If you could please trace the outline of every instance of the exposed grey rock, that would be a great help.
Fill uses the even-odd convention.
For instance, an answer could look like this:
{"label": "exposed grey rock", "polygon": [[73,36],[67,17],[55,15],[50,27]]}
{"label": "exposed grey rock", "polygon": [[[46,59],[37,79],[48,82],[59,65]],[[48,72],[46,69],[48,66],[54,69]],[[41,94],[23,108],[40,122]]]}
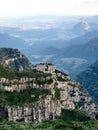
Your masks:
{"label": "exposed grey rock", "polygon": [[[82,86],[78,83],[72,80],[67,76],[59,72],[59,73],[52,74],[53,82],[50,84],[44,83],[46,84],[40,85],[39,85],[35,83],[34,84],[35,78],[32,78],[24,77],[18,80],[17,79],[9,80],[5,78],[0,78],[0,89],[4,91],[9,91],[14,92],[12,91],[17,91],[21,93],[21,90],[32,88],[41,89],[49,89],[51,92],[52,93],[44,98],[43,99],[41,95],[39,96],[39,100],[35,102],[23,104],[20,106],[15,106],[17,105],[3,107],[2,105],[0,108],[0,115],[5,116],[7,116],[10,121],[19,121],[30,122],[40,122],[45,120],[54,119],[55,119],[55,117],[60,115],[62,108],[65,109],[73,109],[77,108],[86,112],[90,115],[90,116],[95,117],[98,111],[98,109],[92,99]],[[58,80],[57,76],[61,76],[61,81]],[[58,89],[59,93],[58,98],[56,95]],[[33,96],[35,95],[31,95],[31,98],[35,97]],[[7,87],[7,83],[10,83],[10,87],[9,84]],[[48,80],[51,77],[47,77]],[[40,80],[44,80],[44,78],[43,78]],[[6,86],[4,86],[4,84],[5,82]],[[82,102],[82,105],[79,104]]]}

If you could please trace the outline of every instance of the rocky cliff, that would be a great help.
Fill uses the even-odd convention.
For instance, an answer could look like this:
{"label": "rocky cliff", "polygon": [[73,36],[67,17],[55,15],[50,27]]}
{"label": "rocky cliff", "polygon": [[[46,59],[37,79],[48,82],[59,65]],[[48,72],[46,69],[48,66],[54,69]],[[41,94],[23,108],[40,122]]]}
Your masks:
{"label": "rocky cliff", "polygon": [[20,72],[25,70],[26,71],[31,71],[33,68],[33,66],[26,57],[22,54],[21,53],[18,49],[6,48],[0,48],[0,64],[1,64],[5,67],[15,71],[20,71]]}
{"label": "rocky cliff", "polygon": [[55,73],[50,74],[46,74],[41,72],[31,73],[33,72],[26,72],[12,73],[7,72],[8,75],[8,73],[11,75],[9,76],[6,75],[0,76],[0,115],[7,117],[10,121],[14,121],[35,122],[40,122],[44,120],[54,119],[55,117],[60,115],[62,109],[79,109],[84,111],[88,113],[90,116],[95,117],[97,113],[97,107],[85,89],[78,83],[70,79],[70,77],[64,73],[61,72],[57,70],[56,69]]}

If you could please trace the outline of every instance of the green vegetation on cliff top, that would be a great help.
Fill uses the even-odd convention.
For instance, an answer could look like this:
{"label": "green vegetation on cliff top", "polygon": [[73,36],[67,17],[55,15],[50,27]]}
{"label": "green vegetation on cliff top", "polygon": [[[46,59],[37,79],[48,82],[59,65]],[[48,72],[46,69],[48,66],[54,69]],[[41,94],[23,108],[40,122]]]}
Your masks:
{"label": "green vegetation on cliff top", "polygon": [[[51,91],[50,90],[42,89],[38,89],[28,88],[30,89],[22,90],[20,91],[22,92],[18,92],[14,91],[15,92],[0,91],[0,104],[3,105],[22,105],[26,103],[30,103],[35,102],[39,100],[39,96],[42,96],[43,98],[47,97],[45,96],[51,94]],[[39,85],[50,84],[54,81],[53,80],[51,77],[51,74],[47,74],[36,72],[37,73],[31,72],[15,72],[8,70],[4,69],[1,64],[0,67],[0,77],[10,79],[10,80],[13,79],[27,78],[25,77],[31,78],[35,78],[36,80],[34,82]],[[10,87],[12,83],[8,82],[10,83],[3,83],[4,86],[8,86]],[[49,75],[50,79],[45,79],[47,77],[48,77]],[[45,78],[43,79],[45,80],[39,80],[41,78]],[[18,85],[20,84],[16,83],[14,83]],[[32,96],[33,94],[33,98]],[[33,84],[33,81],[32,82]]]}
{"label": "green vegetation on cliff top", "polygon": [[50,76],[52,75],[50,74],[48,74],[40,72],[31,71],[31,72],[24,71],[22,72],[12,71],[9,69],[5,69],[1,64],[0,67],[0,77],[10,79],[19,79],[23,77],[34,78],[43,77],[44,78]]}
{"label": "green vegetation on cliff top", "polygon": [[6,48],[0,48],[0,63],[5,67],[11,69],[15,71],[24,71],[22,70],[31,71],[33,68],[33,66],[26,57],[26,56],[23,55],[18,49]]}
{"label": "green vegetation on cliff top", "polygon": [[51,94],[51,91],[46,89],[36,89],[30,88],[32,89],[21,90],[21,92],[15,92],[17,91],[12,92],[4,91],[0,91],[0,105],[11,105],[9,106],[16,105],[23,105],[23,104],[35,102],[39,100],[39,96],[41,96],[43,98],[47,97],[46,96]]}

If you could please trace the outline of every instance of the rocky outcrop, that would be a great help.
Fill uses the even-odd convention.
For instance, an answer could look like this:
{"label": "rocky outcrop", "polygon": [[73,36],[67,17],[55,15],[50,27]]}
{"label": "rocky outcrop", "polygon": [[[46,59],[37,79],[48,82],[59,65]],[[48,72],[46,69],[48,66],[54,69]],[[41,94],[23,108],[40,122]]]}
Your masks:
{"label": "rocky outcrop", "polygon": [[33,66],[26,57],[26,56],[23,55],[18,49],[6,48],[0,48],[0,64],[1,64],[5,67],[6,67],[15,71],[17,71],[21,72],[25,70],[25,71],[29,71],[33,70]]}
{"label": "rocky outcrop", "polygon": [[46,99],[42,100],[43,101],[38,101],[38,102],[27,105],[21,106],[16,106],[8,107],[8,114],[9,120],[17,121],[21,121],[28,122],[28,121],[33,122],[40,122],[46,120],[53,119],[56,117],[54,116],[60,115],[61,111],[60,103],[59,101],[55,101],[51,100],[51,96],[47,96]]}
{"label": "rocky outcrop", "polygon": [[[35,79],[35,77],[22,77],[19,79],[14,79],[0,78],[0,91],[7,91],[10,93],[16,92],[21,94],[23,90],[35,89],[40,91],[43,90],[49,90],[50,92],[46,94],[47,93],[39,94],[41,95],[31,94],[29,98],[28,96],[26,98],[24,97],[25,102],[18,105],[14,104],[11,105],[7,104],[6,105],[6,106],[1,103],[0,114],[0,115],[8,117],[8,118],[10,121],[14,121],[35,122],[40,122],[44,120],[54,119],[55,117],[60,115],[62,109],[76,109],[76,108],[84,111],[88,113],[90,116],[95,117],[97,113],[97,107],[85,89],[78,83],[72,80],[65,74],[59,71],[56,71],[56,72],[50,75],[48,75],[44,77],[40,76],[39,78],[38,75]],[[26,99],[28,98],[31,100],[36,97],[37,95],[37,100],[33,102],[28,103]],[[9,99],[9,102],[12,102],[10,101],[14,99]],[[8,100],[6,97],[5,100]],[[19,100],[18,98],[17,102]],[[31,92],[26,92],[29,93]]]}

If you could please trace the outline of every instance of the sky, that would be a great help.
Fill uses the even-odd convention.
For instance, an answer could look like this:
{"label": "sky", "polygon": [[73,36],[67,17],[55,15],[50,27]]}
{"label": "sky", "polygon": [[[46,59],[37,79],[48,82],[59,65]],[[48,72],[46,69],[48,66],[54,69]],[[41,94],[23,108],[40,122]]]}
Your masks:
{"label": "sky", "polygon": [[68,15],[66,16],[71,15],[98,15],[98,0],[0,0],[0,17],[11,17],[24,16],[33,15],[31,16],[36,15]]}

